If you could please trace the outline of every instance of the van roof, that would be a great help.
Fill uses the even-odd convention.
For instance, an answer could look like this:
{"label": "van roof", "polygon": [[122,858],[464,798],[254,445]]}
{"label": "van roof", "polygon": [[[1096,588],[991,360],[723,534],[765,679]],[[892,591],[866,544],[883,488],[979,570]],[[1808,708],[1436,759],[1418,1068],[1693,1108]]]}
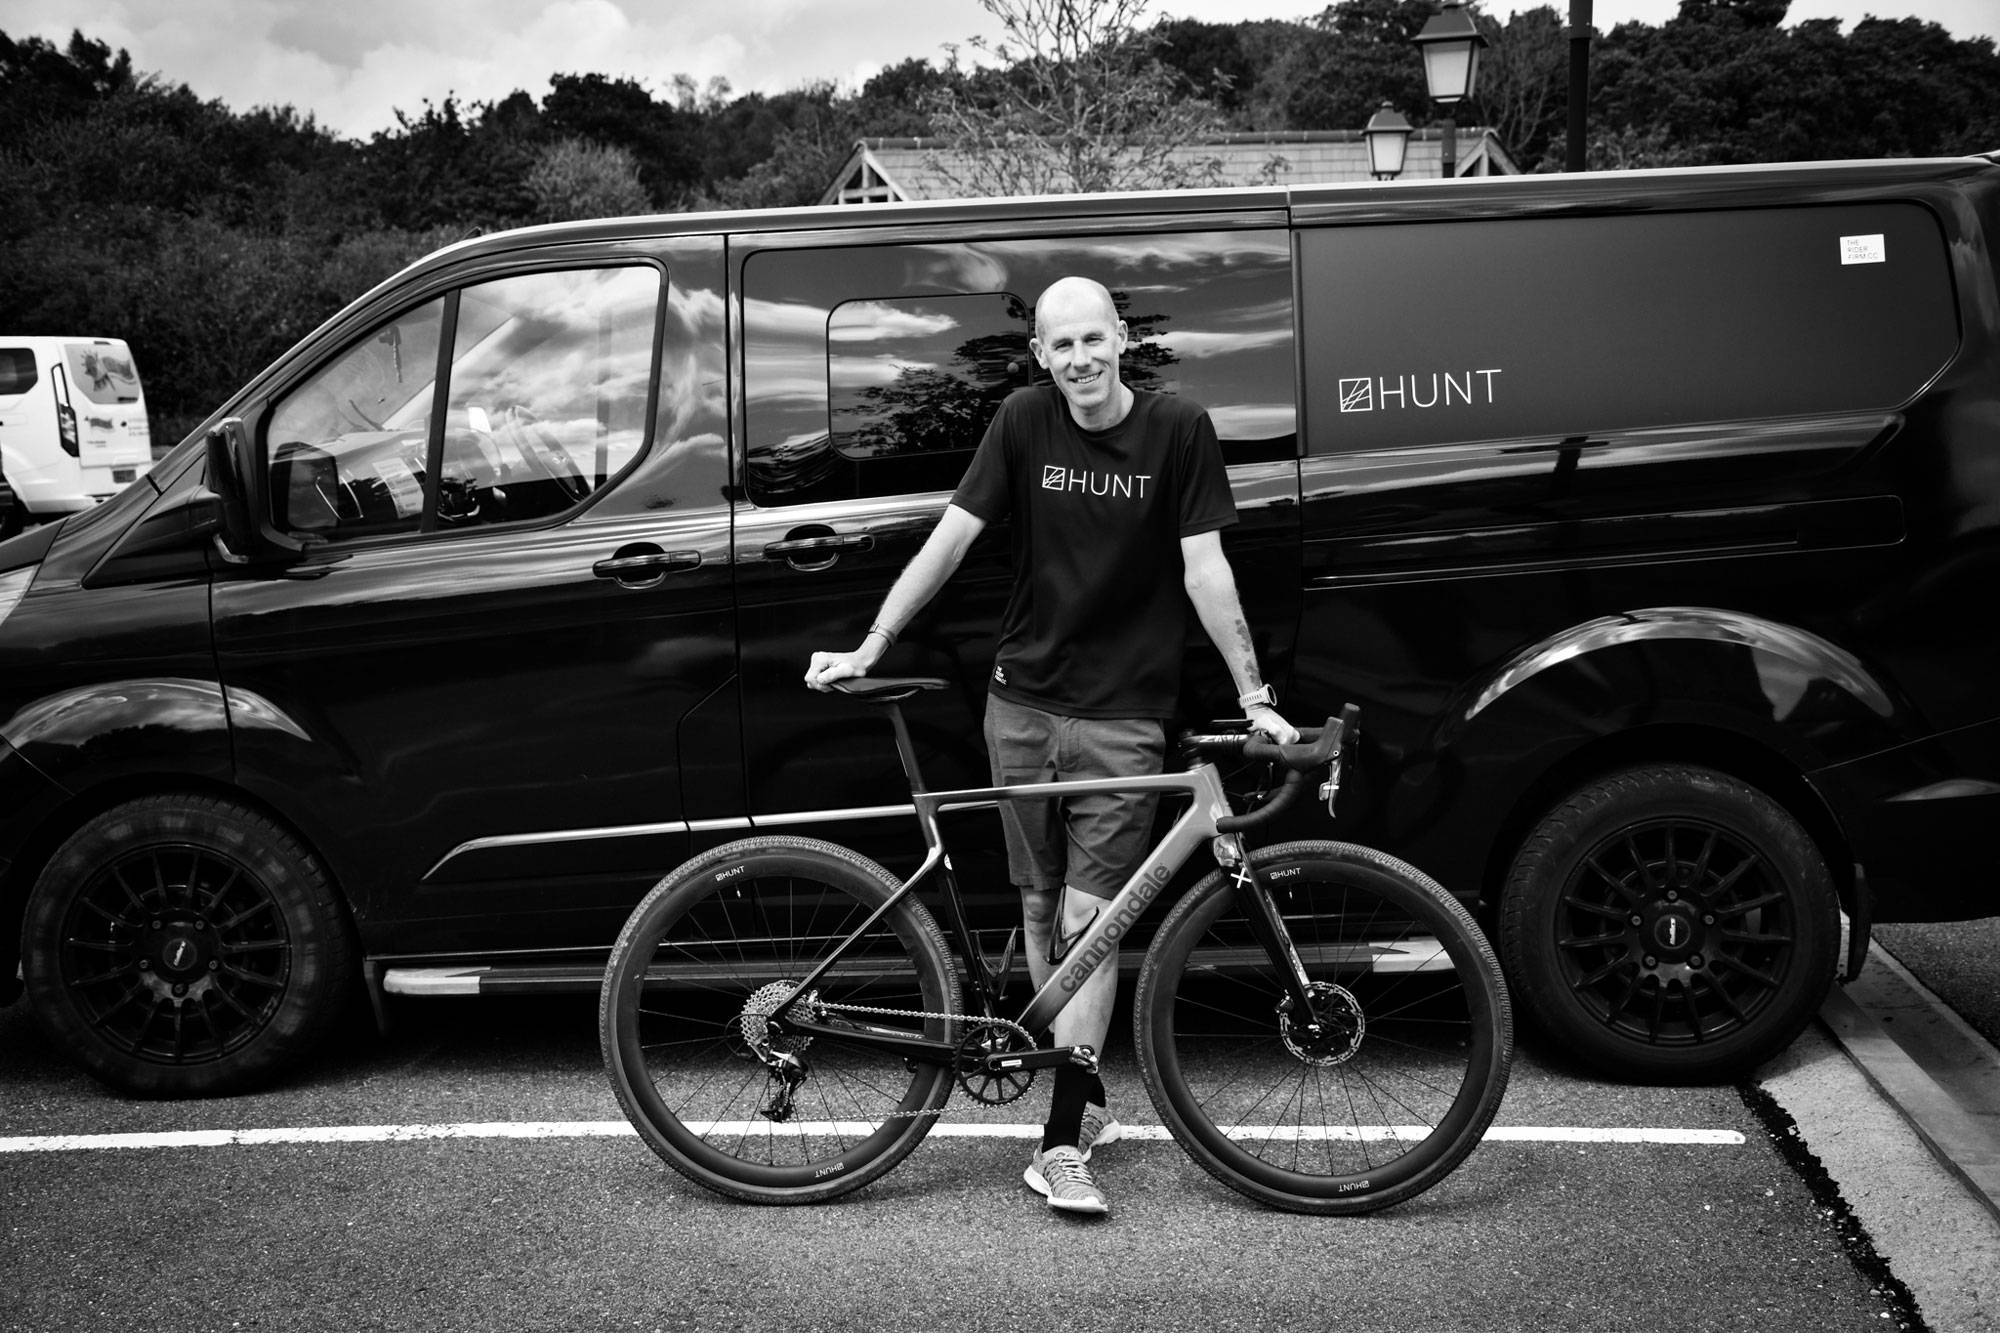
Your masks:
{"label": "van roof", "polygon": [[1851,192],[2000,175],[2000,153],[1964,157],[1792,163],[1288,186],[879,203],[633,216],[536,225],[467,238],[417,261],[412,270],[483,253],[497,254],[531,245],[622,241],[661,236],[690,236],[834,229],[850,231],[947,223],[1007,222],[1028,219],[1056,221],[1141,216],[1194,219],[1208,213],[1289,212],[1300,221],[1335,210],[1354,212],[1356,221],[1461,217],[1528,206],[1627,209],[1735,200],[1749,204],[1760,194],[1796,201],[1802,193],[1836,197]]}

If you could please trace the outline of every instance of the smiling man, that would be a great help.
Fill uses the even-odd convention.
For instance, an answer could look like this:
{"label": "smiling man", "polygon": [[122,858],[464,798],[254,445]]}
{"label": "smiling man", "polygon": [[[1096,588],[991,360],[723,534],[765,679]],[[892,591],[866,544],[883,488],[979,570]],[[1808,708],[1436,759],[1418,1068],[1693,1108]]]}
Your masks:
{"label": "smiling man", "polygon": [[[1072,276],[1052,284],[1037,303],[1031,350],[1054,384],[1016,391],[1000,406],[939,525],[896,582],[857,650],[812,655],[805,683],[817,689],[868,671],[958,567],[987,523],[1012,519],[1014,582],[989,683],[985,733],[995,784],[1154,774],[1164,766],[1166,723],[1178,699],[1186,608],[1191,604],[1226,662],[1254,727],[1284,742],[1296,738],[1261,676],[1219,532],[1237,519],[1215,431],[1206,410],[1175,396],[1132,390],[1119,375],[1128,331],[1107,288]],[[1143,857],[1156,798],[1111,794],[1002,806],[1011,877],[1021,894],[1031,977],[1038,988]],[[1102,1214],[1108,1207],[1086,1161],[1121,1132],[1097,1074],[1066,1065],[1057,1070],[1043,1139],[1023,1177],[1054,1209]],[[1115,951],[1078,991],[1054,1023],[1053,1042],[1101,1052],[1116,996]]]}

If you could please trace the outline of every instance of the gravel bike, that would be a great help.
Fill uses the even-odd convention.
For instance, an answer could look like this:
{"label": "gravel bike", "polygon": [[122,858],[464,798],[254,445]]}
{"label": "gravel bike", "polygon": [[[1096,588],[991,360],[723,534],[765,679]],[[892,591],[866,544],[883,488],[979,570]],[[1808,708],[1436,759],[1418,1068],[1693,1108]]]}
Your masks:
{"label": "gravel bike", "polygon": [[[1089,1048],[1045,1047],[1036,1037],[1204,843],[1219,863],[1174,904],[1142,958],[1134,1004],[1137,1056],[1145,1085],[1164,1126],[1198,1164],[1243,1195],[1283,1209],[1322,1214],[1362,1213],[1398,1204],[1435,1185],[1475,1148],[1503,1098],[1512,1054],[1511,1006],[1495,953],[1462,904],[1415,868],[1371,848],[1335,841],[1296,841],[1248,851],[1242,835],[1276,817],[1321,767],[1329,811],[1357,731],[1355,709],[1283,746],[1224,723],[1180,739],[1185,770],[1151,776],[928,791],[900,703],[945,681],[925,678],[852,678],[836,688],[887,709],[927,853],[907,880],[834,843],[787,835],[754,836],[701,853],[662,880],[631,913],[612,951],[599,1001],[602,1053],[619,1102],[646,1143],[682,1176],[731,1198],[760,1203],[809,1203],[837,1197],[882,1177],[923,1140],[956,1088],[987,1106],[1020,1098],[1039,1070],[1070,1062],[1095,1067]],[[1041,800],[1096,791],[1178,792],[1186,809],[1013,1017],[1004,1004],[1015,939],[993,963],[970,930],[939,822],[940,813],[1003,800]],[[1284,780],[1249,813],[1233,814],[1218,763],[1271,763]],[[915,890],[935,879],[958,957]]]}

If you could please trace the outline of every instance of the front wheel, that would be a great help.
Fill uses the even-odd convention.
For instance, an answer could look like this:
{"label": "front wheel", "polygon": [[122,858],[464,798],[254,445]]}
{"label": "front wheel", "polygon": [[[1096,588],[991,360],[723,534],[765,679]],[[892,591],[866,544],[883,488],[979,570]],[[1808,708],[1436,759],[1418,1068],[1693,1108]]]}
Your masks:
{"label": "front wheel", "polygon": [[334,887],[318,859],[271,819],[226,801],[194,794],[143,798],[112,808],[86,823],[59,848],[38,877],[25,917],[23,971],[33,1009],[53,1038],[100,1080],[121,1091],[144,1096],[209,1096],[242,1091],[274,1076],[306,1055],[335,1025],[353,982],[353,938]]}
{"label": "front wheel", "polygon": [[[876,864],[831,843],[771,835],[704,852],[661,881],[631,914],[614,947],[600,994],[602,1054],[617,1098],[640,1135],[669,1166],[697,1184],[738,1200],[778,1204],[815,1203],[859,1188],[882,1176],[915,1148],[952,1091],[950,1068],[867,1043],[863,1029],[892,1030],[929,1043],[950,1041],[959,1007],[958,980],[936,924],[920,903],[908,898],[874,919],[898,883]],[[813,969],[838,946],[841,955],[797,1004],[786,1007]],[[817,1026],[811,1033],[790,1028],[787,1016],[803,1016]]]}
{"label": "front wheel", "polygon": [[1308,980],[1312,1014],[1301,1013],[1263,947],[1256,943],[1231,877],[1218,870],[1191,889],[1165,921],[1140,973],[1136,1003],[1137,1046],[1148,1091],[1168,1128],[1199,1165],[1239,1192],[1282,1209],[1319,1214],[1360,1214],[1400,1203],[1438,1183],[1476,1147],[1505,1094],[1512,1052],[1512,1011],[1497,959],[1471,917],[1455,899],[1415,868],[1372,849],[1332,842],[1297,842],[1254,852],[1256,870],[1282,912]]}

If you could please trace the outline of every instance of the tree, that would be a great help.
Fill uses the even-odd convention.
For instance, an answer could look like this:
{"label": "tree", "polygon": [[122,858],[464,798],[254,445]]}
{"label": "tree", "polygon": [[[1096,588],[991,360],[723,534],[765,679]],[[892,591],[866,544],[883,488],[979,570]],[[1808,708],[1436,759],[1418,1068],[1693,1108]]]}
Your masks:
{"label": "tree", "polygon": [[[931,167],[963,194],[976,196],[1061,193],[1219,184],[1220,162],[1197,151],[1223,127],[1219,114],[1155,57],[1156,38],[1137,29],[1148,0],[980,0],[983,7],[1001,22],[1006,38],[994,43],[974,38],[971,45],[1000,63],[934,90],[926,105],[934,132],[954,153],[933,155]],[[958,47],[951,47],[950,69],[961,74]]]}
{"label": "tree", "polygon": [[1552,6],[1544,5],[1514,12],[1504,26],[1481,14],[1477,21],[1489,44],[1482,56],[1475,101],[1479,122],[1489,127],[1523,171],[1560,168],[1564,155],[1567,107],[1567,43],[1562,35],[1563,21]]}
{"label": "tree", "polygon": [[535,220],[549,222],[641,214],[651,210],[650,198],[639,180],[637,163],[631,151],[621,147],[607,147],[574,139],[562,139],[539,150],[525,182],[535,201]]}

